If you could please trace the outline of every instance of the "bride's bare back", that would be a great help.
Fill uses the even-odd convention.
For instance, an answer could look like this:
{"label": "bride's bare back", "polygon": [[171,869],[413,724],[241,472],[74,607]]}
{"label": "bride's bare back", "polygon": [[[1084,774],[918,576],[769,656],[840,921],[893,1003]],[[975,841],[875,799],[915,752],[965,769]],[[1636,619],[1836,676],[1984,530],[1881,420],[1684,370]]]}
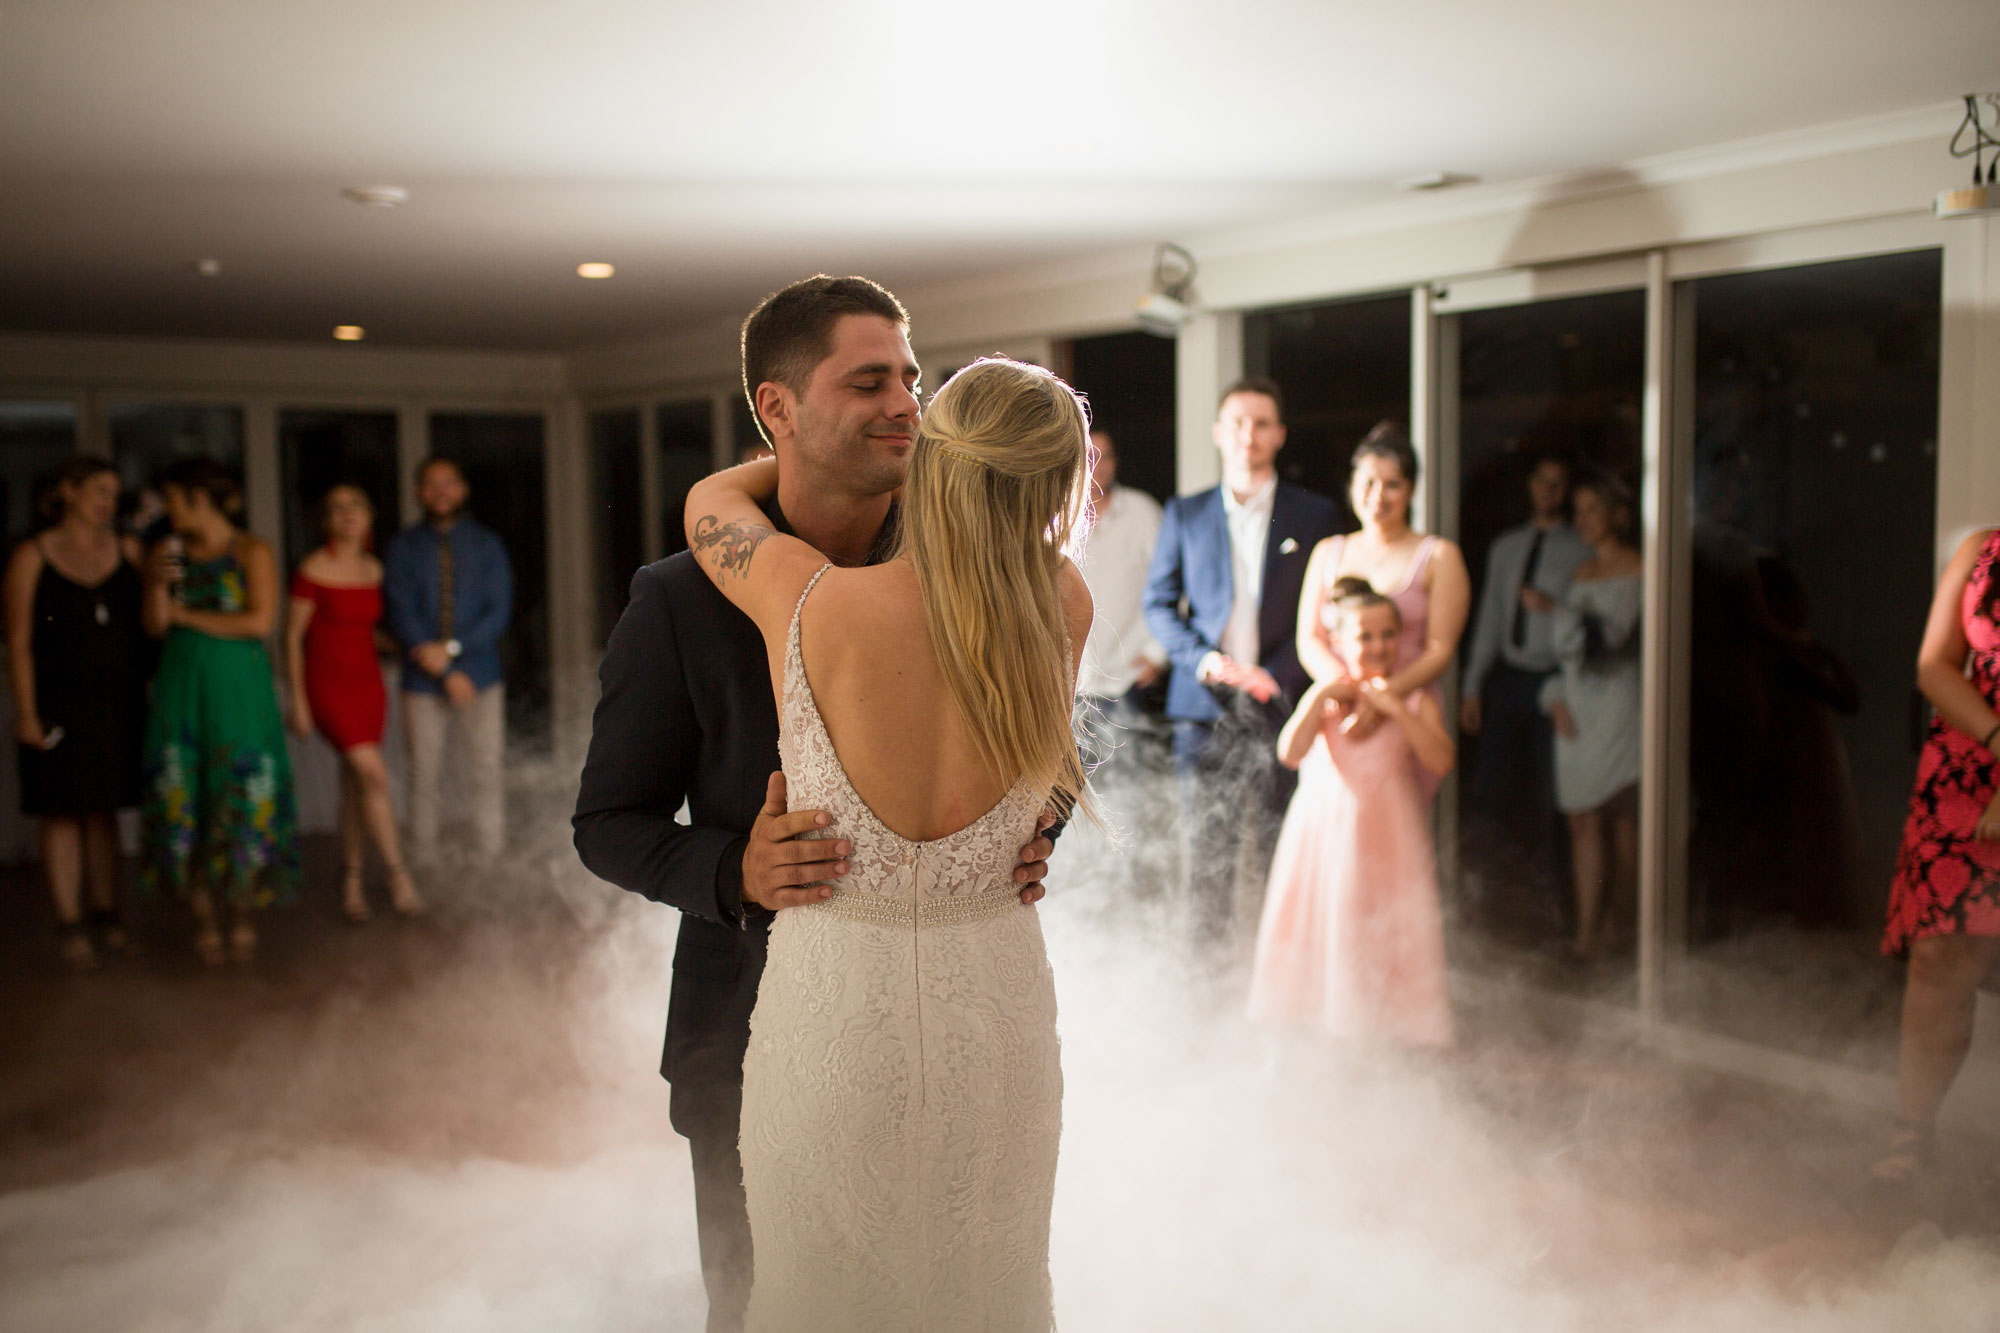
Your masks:
{"label": "bride's bare back", "polygon": [[[938,664],[926,623],[915,570],[904,560],[869,568],[829,570],[806,600],[801,618],[801,652],[814,699],[843,768],[858,795],[891,831],[917,842],[940,839],[972,823],[999,801],[1019,776],[992,774],[981,761]],[[1092,604],[1075,567],[1065,566],[1062,582],[1073,673],[1090,626]],[[775,690],[782,690],[787,623],[761,617]]]}

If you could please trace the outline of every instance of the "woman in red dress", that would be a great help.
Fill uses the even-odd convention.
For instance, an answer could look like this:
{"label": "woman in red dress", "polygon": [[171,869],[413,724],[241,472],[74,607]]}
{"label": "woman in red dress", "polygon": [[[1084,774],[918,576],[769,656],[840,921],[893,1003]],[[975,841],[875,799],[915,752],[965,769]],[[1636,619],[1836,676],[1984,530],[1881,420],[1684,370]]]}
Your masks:
{"label": "woman in red dress", "polygon": [[2000,741],[2000,529],[1977,532],[1961,544],[1945,570],[1931,608],[1918,661],[1918,684],[1937,714],[1922,753],[1890,898],[1884,952],[1909,957],[1900,1049],[1898,1123],[1889,1155],[1877,1162],[1873,1174],[1886,1181],[1905,1183],[1922,1171],[1929,1157],[1936,1114],[1970,1046],[1977,988],[2000,961],[2000,763],[1994,752]]}
{"label": "woman in red dress", "polygon": [[340,485],[329,490],[320,509],[327,544],[303,560],[292,582],[287,635],[292,728],[302,739],[318,729],[341,755],[340,825],[344,857],[343,906],[350,921],[361,924],[371,917],[364,891],[365,841],[371,837],[387,868],[392,904],[401,915],[419,915],[425,908],[403,863],[381,747],[388,704],[376,647],[376,627],[382,615],[382,564],[366,550],[375,518],[372,502],[358,486]]}

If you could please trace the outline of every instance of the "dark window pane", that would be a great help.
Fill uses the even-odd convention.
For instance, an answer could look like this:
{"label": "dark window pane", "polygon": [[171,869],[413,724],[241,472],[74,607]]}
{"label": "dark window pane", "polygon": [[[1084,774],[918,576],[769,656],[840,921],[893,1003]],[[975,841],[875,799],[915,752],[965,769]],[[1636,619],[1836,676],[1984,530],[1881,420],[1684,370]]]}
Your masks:
{"label": "dark window pane", "polygon": [[600,645],[606,641],[625,606],[632,576],[644,559],[640,411],[637,407],[592,413],[589,420],[593,472],[591,497],[595,512],[594,584],[597,590],[597,620]]}
{"label": "dark window pane", "polygon": [[286,409],[279,413],[278,432],[285,506],[285,567],[292,570],[323,541],[321,506],[328,491],[338,485],[357,485],[368,495],[375,508],[374,539],[376,550],[399,525],[401,482],[398,454],[398,421],[394,411],[330,411]]}
{"label": "dark window pane", "polygon": [[1410,297],[1405,294],[1267,311],[1247,316],[1244,323],[1246,372],[1275,379],[1284,395],[1288,440],[1279,458],[1279,470],[1287,480],[1344,501],[1352,449],[1374,424],[1385,419],[1407,422],[1410,399]]}
{"label": "dark window pane", "polygon": [[1175,342],[1139,331],[1075,339],[1069,346],[1070,384],[1088,397],[1093,427],[1109,431],[1115,443],[1118,463],[1117,483],[1147,492],[1163,501],[1176,493],[1176,387]]}
{"label": "dark window pane", "polygon": [[1459,537],[1476,590],[1482,583],[1485,557],[1494,537],[1527,518],[1526,481],[1535,460],[1548,453],[1612,473],[1637,494],[1641,469],[1641,405],[1644,375],[1644,291],[1605,293],[1459,314]]}
{"label": "dark window pane", "polygon": [[[656,416],[661,492],[662,551],[668,555],[687,549],[683,513],[688,489],[712,470],[712,420],[710,400],[700,399],[659,405]],[[762,442],[749,423],[746,407],[739,414],[737,443]]]}
{"label": "dark window pane", "polygon": [[[1866,1030],[1888,1042],[1895,1013],[1896,972],[1873,959],[1926,713],[1914,689],[1914,663],[1933,586],[1941,255],[1935,250],[1698,280],[1693,285],[1695,337],[1690,775],[1693,821],[1690,843],[1689,934],[1715,958],[1734,957],[1739,982],[1779,951],[1796,969],[1803,950],[1828,957],[1827,989],[1843,997],[1825,1012],[1828,1048],[1847,1050]],[[1701,1017],[1749,1035],[1764,1005],[1712,984]],[[1747,946],[1786,926],[1784,950]]]}
{"label": "dark window pane", "polygon": [[5,536],[10,545],[40,529],[44,523],[36,508],[40,492],[50,484],[54,474],[76,451],[76,418],[71,404],[56,402],[0,401],[0,514],[4,514]]}
{"label": "dark window pane", "polygon": [[109,413],[109,429],[113,459],[125,489],[133,494],[151,487],[154,477],[169,464],[184,458],[207,457],[224,464],[242,481],[244,424],[241,408],[227,405],[116,406]]}
{"label": "dark window pane", "polygon": [[510,739],[537,749],[547,749],[551,739],[550,694],[551,690],[544,423],[540,414],[474,413],[435,413],[429,418],[432,453],[455,461],[471,487],[468,512],[497,533],[506,545],[515,578],[515,604],[511,630],[501,646]]}
{"label": "dark window pane", "polygon": [[[732,431],[736,462],[746,461],[758,450],[769,448],[746,397],[736,393],[731,399]],[[707,415],[709,409],[708,400],[701,400],[701,407],[704,414],[702,432],[705,438],[711,431]],[[672,405],[691,410],[693,403]]]}

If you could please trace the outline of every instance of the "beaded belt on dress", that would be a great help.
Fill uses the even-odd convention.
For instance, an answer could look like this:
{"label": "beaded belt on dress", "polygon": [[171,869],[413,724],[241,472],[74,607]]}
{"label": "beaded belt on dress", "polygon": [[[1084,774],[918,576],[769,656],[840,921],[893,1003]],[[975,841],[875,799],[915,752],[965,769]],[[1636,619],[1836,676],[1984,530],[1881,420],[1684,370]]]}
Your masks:
{"label": "beaded belt on dress", "polygon": [[916,900],[836,887],[832,897],[810,905],[812,910],[825,911],[851,920],[909,929],[960,924],[992,917],[1022,905],[1018,886],[1010,884],[980,893],[920,899]]}

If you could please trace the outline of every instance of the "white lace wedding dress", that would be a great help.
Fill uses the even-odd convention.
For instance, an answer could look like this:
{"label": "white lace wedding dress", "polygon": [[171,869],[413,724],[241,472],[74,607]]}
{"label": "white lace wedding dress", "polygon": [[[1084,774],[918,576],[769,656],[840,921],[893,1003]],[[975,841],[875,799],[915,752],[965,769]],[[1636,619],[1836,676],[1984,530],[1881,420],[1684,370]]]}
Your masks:
{"label": "white lace wedding dress", "polygon": [[1043,803],[1021,782],[974,823],[942,839],[917,843],[889,831],[857,795],[835,753],[805,676],[795,609],[785,656],[780,748],[791,807],[827,809],[833,818],[825,834],[851,841],[850,870],[829,900],[777,914],[744,1067],[741,1151],[752,1238],[754,1279],[746,1325],[754,1333],[1047,1332],[1053,1325],[1047,1242],[1060,1128],[1061,1088],[1054,989],[1036,910],[1021,904],[1011,875]]}

